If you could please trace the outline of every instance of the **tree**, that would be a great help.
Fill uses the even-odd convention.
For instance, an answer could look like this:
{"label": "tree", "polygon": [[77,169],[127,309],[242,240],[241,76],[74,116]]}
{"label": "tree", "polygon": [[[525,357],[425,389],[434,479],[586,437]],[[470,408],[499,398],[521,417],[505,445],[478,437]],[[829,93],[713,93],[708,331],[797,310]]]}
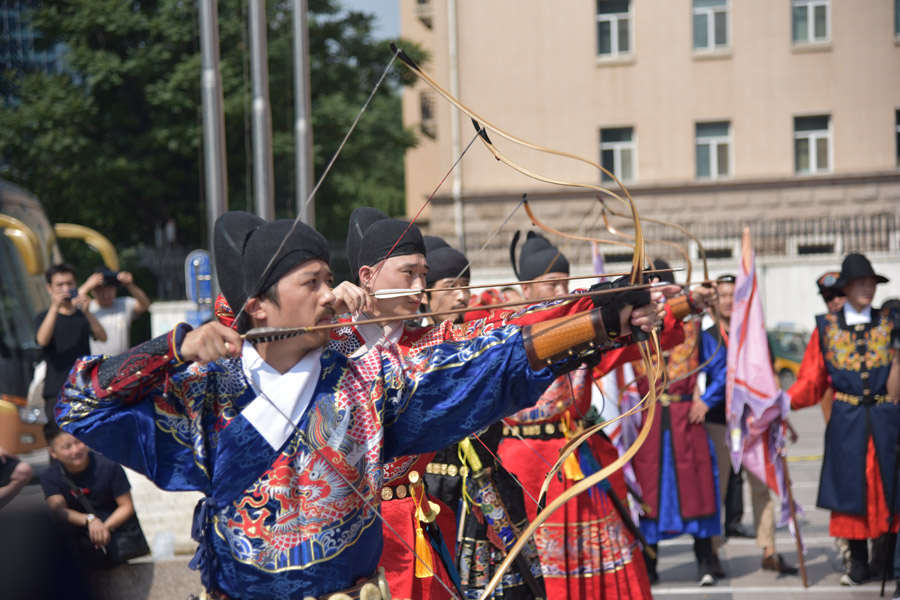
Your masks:
{"label": "tree", "polygon": [[[18,98],[0,110],[0,175],[34,192],[44,203],[52,220],[84,223],[105,233],[118,247],[153,243],[155,230],[170,219],[176,221],[179,240],[188,247],[207,245],[202,180],[200,70],[197,5],[181,0],[43,0],[32,14],[32,23],[48,46],[62,41],[68,49],[64,73],[10,73],[5,85],[15,88]],[[312,110],[316,174],[321,173],[391,56],[386,43],[372,40],[372,15],[341,12],[335,0],[310,0],[309,7]],[[374,205],[391,214],[403,213],[403,151],[415,143],[415,136],[401,126],[399,92],[401,69],[394,69],[390,79],[374,100],[332,172],[317,195],[317,226],[330,239],[343,240],[350,211],[357,205]],[[237,0],[220,0],[219,8],[230,209],[250,209],[249,65],[246,6]],[[268,5],[269,57],[275,167],[276,213],[281,217],[295,215],[291,2],[284,1]]]}

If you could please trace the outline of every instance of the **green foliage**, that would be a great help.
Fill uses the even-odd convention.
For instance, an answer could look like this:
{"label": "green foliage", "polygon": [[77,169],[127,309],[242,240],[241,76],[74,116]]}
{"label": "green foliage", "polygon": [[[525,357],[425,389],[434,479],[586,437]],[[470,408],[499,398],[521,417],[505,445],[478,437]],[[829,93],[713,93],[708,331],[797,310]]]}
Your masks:
{"label": "green foliage", "polygon": [[[19,99],[0,110],[0,175],[34,192],[44,203],[52,221],[82,223],[103,232],[120,248],[154,243],[154,229],[171,218],[176,222],[179,241],[189,247],[205,246],[205,203],[202,180],[202,135],[197,4],[180,0],[43,0],[31,18],[48,46],[62,41],[67,47],[65,74],[36,73],[11,75]],[[310,0],[310,58],[315,174],[320,175],[390,59],[387,43],[373,40],[371,15],[341,12],[336,0]],[[391,214],[403,214],[403,152],[415,143],[415,136],[401,125],[399,90],[405,70],[396,62],[390,77],[374,99],[316,198],[317,226],[330,239],[343,240],[349,214],[356,205],[373,205]],[[229,209],[250,209],[250,81],[245,0],[222,0],[218,4],[227,148]],[[276,206],[278,217],[295,216],[294,127],[291,2],[268,3],[270,92],[273,118]],[[419,61],[425,57],[412,44],[404,44]]]}

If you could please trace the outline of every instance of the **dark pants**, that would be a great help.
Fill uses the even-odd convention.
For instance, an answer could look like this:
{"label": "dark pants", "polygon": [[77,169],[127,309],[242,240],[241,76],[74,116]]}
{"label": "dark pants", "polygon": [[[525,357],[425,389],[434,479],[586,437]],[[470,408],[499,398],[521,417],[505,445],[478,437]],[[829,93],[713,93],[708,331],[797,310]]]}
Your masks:
{"label": "dark pants", "polygon": [[743,467],[737,474],[731,469],[726,498],[725,496],[724,509],[725,531],[726,534],[741,525],[744,508],[743,503]]}

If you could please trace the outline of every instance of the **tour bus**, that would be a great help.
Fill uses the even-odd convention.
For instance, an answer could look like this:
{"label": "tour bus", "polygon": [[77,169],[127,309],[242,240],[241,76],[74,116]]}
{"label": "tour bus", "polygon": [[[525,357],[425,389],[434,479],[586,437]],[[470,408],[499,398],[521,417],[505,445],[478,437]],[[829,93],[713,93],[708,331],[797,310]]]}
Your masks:
{"label": "tour bus", "polygon": [[112,270],[118,270],[118,259],[114,248],[107,238],[89,228],[72,224],[51,224],[41,204],[35,196],[15,185],[0,179],[0,324],[0,445],[8,451],[17,454],[35,450],[45,446],[41,430],[46,417],[36,403],[29,404],[27,400],[29,385],[33,380],[35,366],[41,359],[41,349],[35,341],[34,316],[49,305],[49,295],[46,290],[44,272],[51,265],[61,262],[62,258],[56,242],[58,238],[79,238],[99,252],[104,263]]}

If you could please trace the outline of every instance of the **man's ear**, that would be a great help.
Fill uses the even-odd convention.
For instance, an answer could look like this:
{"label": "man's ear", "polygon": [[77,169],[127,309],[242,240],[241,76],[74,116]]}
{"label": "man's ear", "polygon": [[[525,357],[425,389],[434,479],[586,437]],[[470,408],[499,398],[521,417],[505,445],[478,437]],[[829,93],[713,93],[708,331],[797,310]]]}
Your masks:
{"label": "man's ear", "polygon": [[430,310],[430,305],[431,293],[427,292],[423,295],[422,300],[422,305],[429,308],[429,312]]}
{"label": "man's ear", "polygon": [[369,284],[374,273],[374,268],[371,266],[365,265],[361,267],[360,266],[358,274],[359,276],[360,285],[363,289],[367,289],[368,284]]}
{"label": "man's ear", "polygon": [[258,297],[249,298],[244,309],[245,313],[249,315],[253,319],[258,322],[267,319],[267,311]]}
{"label": "man's ear", "polygon": [[522,296],[524,300],[531,301],[532,289],[533,284],[521,284]]}

